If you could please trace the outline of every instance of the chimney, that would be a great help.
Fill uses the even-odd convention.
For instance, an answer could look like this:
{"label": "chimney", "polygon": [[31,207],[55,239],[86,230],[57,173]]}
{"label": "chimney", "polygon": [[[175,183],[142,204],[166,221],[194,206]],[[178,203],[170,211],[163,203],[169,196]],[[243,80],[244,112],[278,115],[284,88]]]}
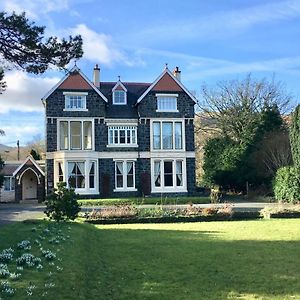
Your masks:
{"label": "chimney", "polygon": [[98,64],[96,64],[93,70],[93,82],[96,87],[100,87],[100,67],[99,69]]}
{"label": "chimney", "polygon": [[173,74],[175,78],[176,77],[178,81],[181,81],[181,70],[180,72],[179,67],[177,67],[173,70]]}

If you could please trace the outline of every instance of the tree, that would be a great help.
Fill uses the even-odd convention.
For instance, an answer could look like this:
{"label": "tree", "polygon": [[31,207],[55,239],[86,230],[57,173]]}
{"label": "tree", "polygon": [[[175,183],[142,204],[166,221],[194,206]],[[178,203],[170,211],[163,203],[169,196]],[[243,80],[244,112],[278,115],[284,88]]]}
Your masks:
{"label": "tree", "polygon": [[[0,158],[0,174],[2,169],[3,169],[4,165],[4,160],[3,162],[1,155]],[[2,186],[4,181],[4,177],[1,173],[0,175],[0,189]]]}
{"label": "tree", "polygon": [[31,149],[30,154],[35,160],[40,160],[41,158],[40,154],[34,149]]}
{"label": "tree", "polygon": [[252,80],[249,74],[246,79],[240,82],[236,81],[219,84],[215,90],[208,91],[205,87],[203,91],[202,113],[208,119],[202,124],[208,124],[207,120],[210,120],[211,126],[201,127],[207,131],[214,131],[215,135],[209,140],[204,148],[204,180],[211,185],[219,185],[223,188],[241,191],[245,191],[249,183],[255,186],[262,184],[271,185],[271,177],[266,171],[262,172],[257,167],[259,163],[255,158],[264,145],[262,142],[272,131],[273,136],[280,133],[284,130],[284,126],[280,111],[287,107],[289,103],[290,97],[283,92],[280,87],[275,85],[274,82],[270,83],[264,80],[260,81]]}
{"label": "tree", "polygon": [[64,38],[60,40],[56,37],[51,36],[47,38],[44,37],[45,26],[38,26],[33,22],[29,21],[26,17],[25,13],[19,14],[14,13],[8,14],[5,12],[0,12],[0,51],[2,67],[0,70],[0,92],[4,90],[6,86],[5,82],[3,81],[4,73],[4,68],[15,68],[23,70],[30,73],[37,74],[44,73],[49,67],[54,66],[62,69],[73,59],[77,59],[83,56],[82,43],[82,39],[80,35],[74,37],[70,36],[68,40]]}
{"label": "tree", "polygon": [[45,213],[49,218],[54,220],[58,222],[58,221],[69,220],[73,220],[77,217],[80,210],[80,206],[77,200],[78,196],[74,191],[74,189],[66,189],[66,182],[59,182],[57,185],[57,190],[55,187],[52,193],[47,196]]}
{"label": "tree", "polygon": [[289,105],[291,99],[290,95],[286,93],[281,83],[273,81],[269,83],[266,79],[258,80],[253,79],[249,74],[244,80],[240,81],[236,80],[228,82],[224,81],[217,83],[216,87],[210,89],[204,85],[202,89],[202,100],[198,102],[201,116],[208,119],[213,126],[205,127],[204,130],[210,130],[220,132],[223,136],[227,136],[240,143],[251,140],[256,133],[257,127],[262,116],[260,113],[275,106],[281,114],[285,112]]}
{"label": "tree", "polygon": [[292,122],[290,130],[290,134],[291,146],[293,160],[295,168],[299,171],[300,169],[300,105],[298,105],[295,110],[292,116]]}

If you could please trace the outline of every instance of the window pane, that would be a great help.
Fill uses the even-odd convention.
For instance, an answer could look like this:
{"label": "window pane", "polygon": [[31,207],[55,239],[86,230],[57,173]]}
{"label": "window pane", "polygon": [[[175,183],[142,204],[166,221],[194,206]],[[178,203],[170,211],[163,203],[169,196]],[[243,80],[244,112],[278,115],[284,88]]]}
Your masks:
{"label": "window pane", "polygon": [[90,164],[89,179],[89,188],[93,189],[94,187],[95,189],[95,162],[91,162]]}
{"label": "window pane", "polygon": [[125,92],[123,91],[114,91],[114,103],[117,104],[125,104]]}
{"label": "window pane", "polygon": [[131,130],[127,130],[126,132],[127,136],[126,139],[126,143],[129,144],[131,143]]}
{"label": "window pane", "polygon": [[180,122],[176,122],[175,125],[175,149],[182,149],[182,123]]}
{"label": "window pane", "polygon": [[172,111],[177,110],[177,98],[175,97],[169,97],[165,96],[167,97],[157,97],[157,108],[158,110],[167,111]]}
{"label": "window pane", "polygon": [[165,161],[164,164],[164,185],[167,186],[173,186],[173,162],[171,161]]}
{"label": "window pane", "polygon": [[163,122],[162,125],[162,137],[163,149],[172,149],[173,147],[173,123],[171,122]]}
{"label": "window pane", "polygon": [[161,167],[160,161],[155,161],[154,164],[154,183],[156,187],[160,187],[161,185],[161,170],[160,165]]}
{"label": "window pane", "polygon": [[109,144],[113,144],[113,129],[109,129],[109,134],[108,132],[109,137],[108,135],[109,143]]}
{"label": "window pane", "polygon": [[125,137],[125,130],[120,130],[120,144],[125,144],[125,140],[126,142]]}
{"label": "window pane", "polygon": [[119,143],[118,139],[118,135],[119,131],[118,130],[114,130],[114,143],[117,144]]}
{"label": "window pane", "polygon": [[182,161],[176,161],[176,185],[179,186],[183,186],[183,182],[182,169]]}
{"label": "window pane", "polygon": [[68,162],[68,177],[69,187],[76,188],[85,188],[85,163],[83,162]]}
{"label": "window pane", "polygon": [[161,137],[160,122],[153,122],[153,148],[156,149],[161,149]]}
{"label": "window pane", "polygon": [[91,121],[87,121],[83,123],[84,129],[84,149],[92,149],[92,123]]}
{"label": "window pane", "polygon": [[123,162],[116,162],[116,187],[118,188],[122,188],[123,186]]}
{"label": "window pane", "polygon": [[60,149],[63,150],[64,150],[68,149],[68,122],[64,121],[62,122],[60,122]]}
{"label": "window pane", "polygon": [[62,163],[59,162],[58,165],[58,176],[59,182],[62,182],[63,180],[63,174]]}
{"label": "window pane", "polygon": [[131,131],[132,137],[132,144],[136,144],[136,129],[134,129]]}
{"label": "window pane", "polygon": [[71,148],[74,149],[81,149],[81,138],[82,140],[81,133],[81,122],[77,122],[78,121],[74,122],[70,122],[71,129],[70,127],[71,133]]}
{"label": "window pane", "polygon": [[4,180],[4,190],[6,191],[10,191],[10,177],[5,177]]}

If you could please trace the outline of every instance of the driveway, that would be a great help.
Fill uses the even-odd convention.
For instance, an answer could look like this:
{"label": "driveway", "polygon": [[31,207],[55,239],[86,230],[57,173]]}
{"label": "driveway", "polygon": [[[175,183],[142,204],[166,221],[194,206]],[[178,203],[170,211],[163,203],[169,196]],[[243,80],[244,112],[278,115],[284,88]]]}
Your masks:
{"label": "driveway", "polygon": [[17,221],[23,221],[29,219],[33,219],[42,218],[45,216],[44,212],[45,206],[41,204],[35,203],[29,203],[24,204],[20,203],[0,203],[0,225],[6,224]]}
{"label": "driveway", "polygon": [[[45,205],[34,202],[32,203],[0,203],[0,225],[11,223],[11,222],[22,221],[29,219],[36,219],[45,217],[44,211],[45,209]],[[232,206],[235,211],[258,211],[267,206],[275,206],[279,204],[273,203],[259,203],[249,202],[247,203],[233,203]],[[205,208],[206,207],[218,206],[222,206],[225,204],[194,204],[194,206]],[[82,211],[86,212],[90,211],[94,209],[100,209],[104,206],[94,206],[92,207],[82,207]],[[147,208],[158,207],[155,205],[140,205],[139,207]],[[165,205],[164,207],[174,208],[174,205]],[[181,208],[187,207],[187,205],[176,205]]]}

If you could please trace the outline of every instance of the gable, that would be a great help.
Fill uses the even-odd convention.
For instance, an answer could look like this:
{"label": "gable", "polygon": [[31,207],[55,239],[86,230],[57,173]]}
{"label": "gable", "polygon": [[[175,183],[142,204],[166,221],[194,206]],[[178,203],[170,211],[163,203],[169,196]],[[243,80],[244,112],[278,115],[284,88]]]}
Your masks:
{"label": "gable", "polygon": [[70,73],[70,76],[63,81],[58,88],[59,89],[67,89],[78,90],[87,89],[91,89],[91,87],[89,83],[78,73],[77,72],[75,73]]}
{"label": "gable", "polygon": [[152,91],[166,91],[175,92],[179,92],[184,91],[170,75],[169,73],[165,73],[161,78],[154,86],[152,89]]}

